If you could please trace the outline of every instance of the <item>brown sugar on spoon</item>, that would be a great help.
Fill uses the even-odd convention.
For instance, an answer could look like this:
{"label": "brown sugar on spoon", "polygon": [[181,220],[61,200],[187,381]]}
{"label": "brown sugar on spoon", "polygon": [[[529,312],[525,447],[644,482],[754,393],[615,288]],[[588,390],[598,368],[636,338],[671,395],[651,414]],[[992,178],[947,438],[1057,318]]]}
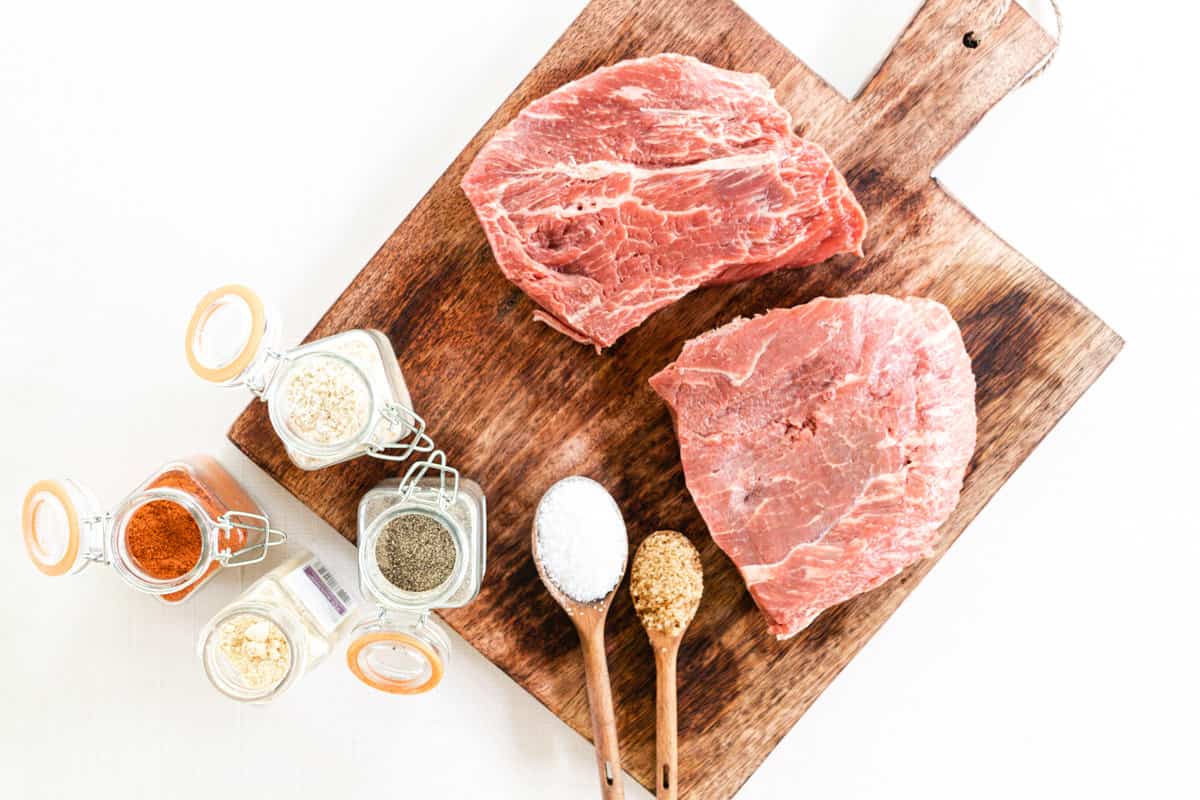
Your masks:
{"label": "brown sugar on spoon", "polygon": [[673,635],[680,635],[693,618],[701,599],[703,587],[703,575],[699,556],[695,548],[685,536],[673,531],[660,531],[646,538],[639,548],[632,565],[630,590],[635,608],[645,628]]}
{"label": "brown sugar on spoon", "polygon": [[660,800],[675,800],[679,793],[676,664],[680,643],[699,606],[703,589],[703,572],[698,552],[686,537],[675,531],[658,531],[645,539],[636,551],[631,570],[631,595],[654,652],[656,671],[656,797]]}

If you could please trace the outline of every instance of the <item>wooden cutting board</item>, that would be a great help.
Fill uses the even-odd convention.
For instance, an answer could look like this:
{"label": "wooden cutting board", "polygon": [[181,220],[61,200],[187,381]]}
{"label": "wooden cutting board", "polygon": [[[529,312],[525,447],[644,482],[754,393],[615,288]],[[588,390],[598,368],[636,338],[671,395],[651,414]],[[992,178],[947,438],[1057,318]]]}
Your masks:
{"label": "wooden cutting board", "polygon": [[[453,163],[316,326],[310,339],[357,327],[374,327],[391,336],[420,414],[453,463],[484,486],[490,503],[488,571],[482,595],[469,607],[444,615],[456,631],[580,733],[588,736],[588,716],[576,633],[538,581],[528,550],[530,518],[540,494],[557,478],[576,473],[594,477],[610,488],[627,515],[632,547],[659,527],[685,531],[700,548],[706,573],[705,598],[680,654],[680,779],[685,797],[720,798],[734,793],[1121,348],[1114,332],[947,195],[929,178],[932,167],[1053,47],[1051,38],[1015,4],[996,29],[987,30],[996,1],[931,0],[918,14],[866,90],[853,102],[840,96],[728,0],[596,0],[588,6]],[[858,292],[926,295],[945,303],[960,323],[978,380],[978,446],[957,511],[946,524],[939,552],[874,591],[829,611],[796,639],[780,643],[769,636],[736,571],[710,540],[684,485],[669,413],[645,381],[676,356],[684,340],[745,314]],[[482,144],[528,102],[605,64],[666,51],[689,53],[720,67],[764,73],[803,134],[826,147],[866,210],[870,223],[864,258],[843,257],[807,270],[783,271],[736,286],[704,289],[659,312],[601,356],[532,320],[533,304],[503,278],[458,181]],[[291,467],[261,405],[255,402],[236,421],[229,436],[246,454],[352,541],[358,497],[400,468],[367,458],[314,473]],[[625,768],[645,786],[653,786],[655,715],[653,657],[623,589],[610,615],[608,649]],[[967,31],[978,33],[978,48],[963,46]]]}

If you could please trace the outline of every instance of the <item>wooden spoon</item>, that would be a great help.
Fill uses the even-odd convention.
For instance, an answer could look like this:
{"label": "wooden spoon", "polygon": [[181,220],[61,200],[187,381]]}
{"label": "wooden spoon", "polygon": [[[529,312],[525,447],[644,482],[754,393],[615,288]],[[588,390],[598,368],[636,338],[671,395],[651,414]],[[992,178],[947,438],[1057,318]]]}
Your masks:
{"label": "wooden spoon", "polygon": [[656,681],[656,749],[657,765],[656,778],[657,784],[656,797],[660,800],[676,800],[678,793],[678,737],[676,668],[678,651],[683,633],[675,635],[662,631],[648,629],[647,633],[654,652],[657,676]]}
{"label": "wooden spoon", "polygon": [[[676,666],[680,643],[699,606],[699,595],[686,611],[687,616],[679,627],[666,630],[649,625],[644,617],[643,599],[634,593],[631,586],[635,608],[641,618],[654,652],[656,668],[656,750],[657,762],[656,779],[658,800],[675,800],[678,795],[678,739]],[[702,576],[699,554],[687,538],[675,531],[659,531],[644,540],[634,558],[633,576],[637,580],[642,555],[647,542],[656,537],[667,537],[676,539],[690,562],[689,567]]]}
{"label": "wooden spoon", "polygon": [[613,588],[601,599],[587,603],[574,600],[557,587],[544,571],[539,554],[537,518],[535,514],[532,532],[532,555],[538,573],[548,592],[567,613],[574,624],[581,641],[589,706],[602,796],[606,800],[624,800],[623,779],[612,695],[607,663],[604,628],[609,607],[624,578],[628,560],[627,554]]}

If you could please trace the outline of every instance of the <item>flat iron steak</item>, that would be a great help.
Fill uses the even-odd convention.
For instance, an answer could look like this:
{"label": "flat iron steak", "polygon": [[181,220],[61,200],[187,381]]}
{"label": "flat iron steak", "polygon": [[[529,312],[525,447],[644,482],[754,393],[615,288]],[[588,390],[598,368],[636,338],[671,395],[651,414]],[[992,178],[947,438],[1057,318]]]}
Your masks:
{"label": "flat iron steak", "polygon": [[821,298],[795,308],[775,310],[753,319],[739,319],[687,342],[677,360],[649,380],[673,411],[686,484],[714,539],[738,567],[771,632],[785,639],[804,629],[823,610],[883,583],[914,561],[932,554],[939,528],[957,504],[965,470],[975,448],[975,377],[957,325],[944,306],[929,299],[859,295],[840,299]]}
{"label": "flat iron steak", "polygon": [[859,252],[867,223],[860,207],[823,149],[793,134],[790,114],[776,102],[772,89],[763,76],[718,69],[686,55],[665,54],[622,62],[596,71],[533,102],[481,149],[461,183],[481,222],[501,271],[544,310],[534,315],[572,338],[606,348],[658,310],[701,286],[738,281],[783,268],[815,264],[837,253]]}

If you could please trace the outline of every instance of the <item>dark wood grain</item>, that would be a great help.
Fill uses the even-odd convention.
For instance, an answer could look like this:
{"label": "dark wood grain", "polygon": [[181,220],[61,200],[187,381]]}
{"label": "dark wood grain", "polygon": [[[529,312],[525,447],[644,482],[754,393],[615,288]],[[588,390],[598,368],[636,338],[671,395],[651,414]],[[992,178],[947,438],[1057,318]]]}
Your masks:
{"label": "dark wood grain", "polygon": [[[584,736],[589,720],[577,638],[568,619],[543,589],[529,557],[529,526],[537,498],[554,480],[572,473],[591,475],[610,488],[628,516],[632,547],[652,531],[667,528],[685,531],[700,550],[706,574],[705,599],[681,650],[679,662],[679,764],[683,797],[718,798],[732,795],[1120,349],[1121,341],[1108,327],[955,202],[930,179],[930,168],[1051,49],[1051,38],[1016,5],[975,50],[961,45],[966,30],[982,30],[995,2],[932,0],[923,8],[860,98],[850,102],[836,93],[733,4],[724,0],[595,0],[578,18],[469,144],[317,325],[310,339],[358,326],[384,330],[396,347],[415,402],[453,463],[484,486],[490,503],[488,577],[478,601],[445,617],[460,634]],[[812,299],[870,291],[931,296],[946,304],[960,322],[978,380],[978,444],[958,510],[947,523],[939,551],[880,588],[827,612],[799,637],[781,644],[769,637],[733,565],[714,547],[685,489],[669,415],[645,381],[674,357],[685,340],[735,317]],[[871,220],[865,258],[842,257],[808,270],[784,271],[736,286],[703,289],[655,315],[601,356],[532,320],[531,302],[501,276],[458,181],[482,143],[531,100],[604,64],[664,51],[689,53],[718,66],[766,74],[803,133],[827,148],[847,178]],[[243,451],[352,541],[357,500],[397,468],[366,458],[314,473],[291,467],[259,403],[238,418],[229,436]],[[646,787],[654,786],[655,673],[653,656],[624,590],[611,608],[608,648],[625,767]]]}

